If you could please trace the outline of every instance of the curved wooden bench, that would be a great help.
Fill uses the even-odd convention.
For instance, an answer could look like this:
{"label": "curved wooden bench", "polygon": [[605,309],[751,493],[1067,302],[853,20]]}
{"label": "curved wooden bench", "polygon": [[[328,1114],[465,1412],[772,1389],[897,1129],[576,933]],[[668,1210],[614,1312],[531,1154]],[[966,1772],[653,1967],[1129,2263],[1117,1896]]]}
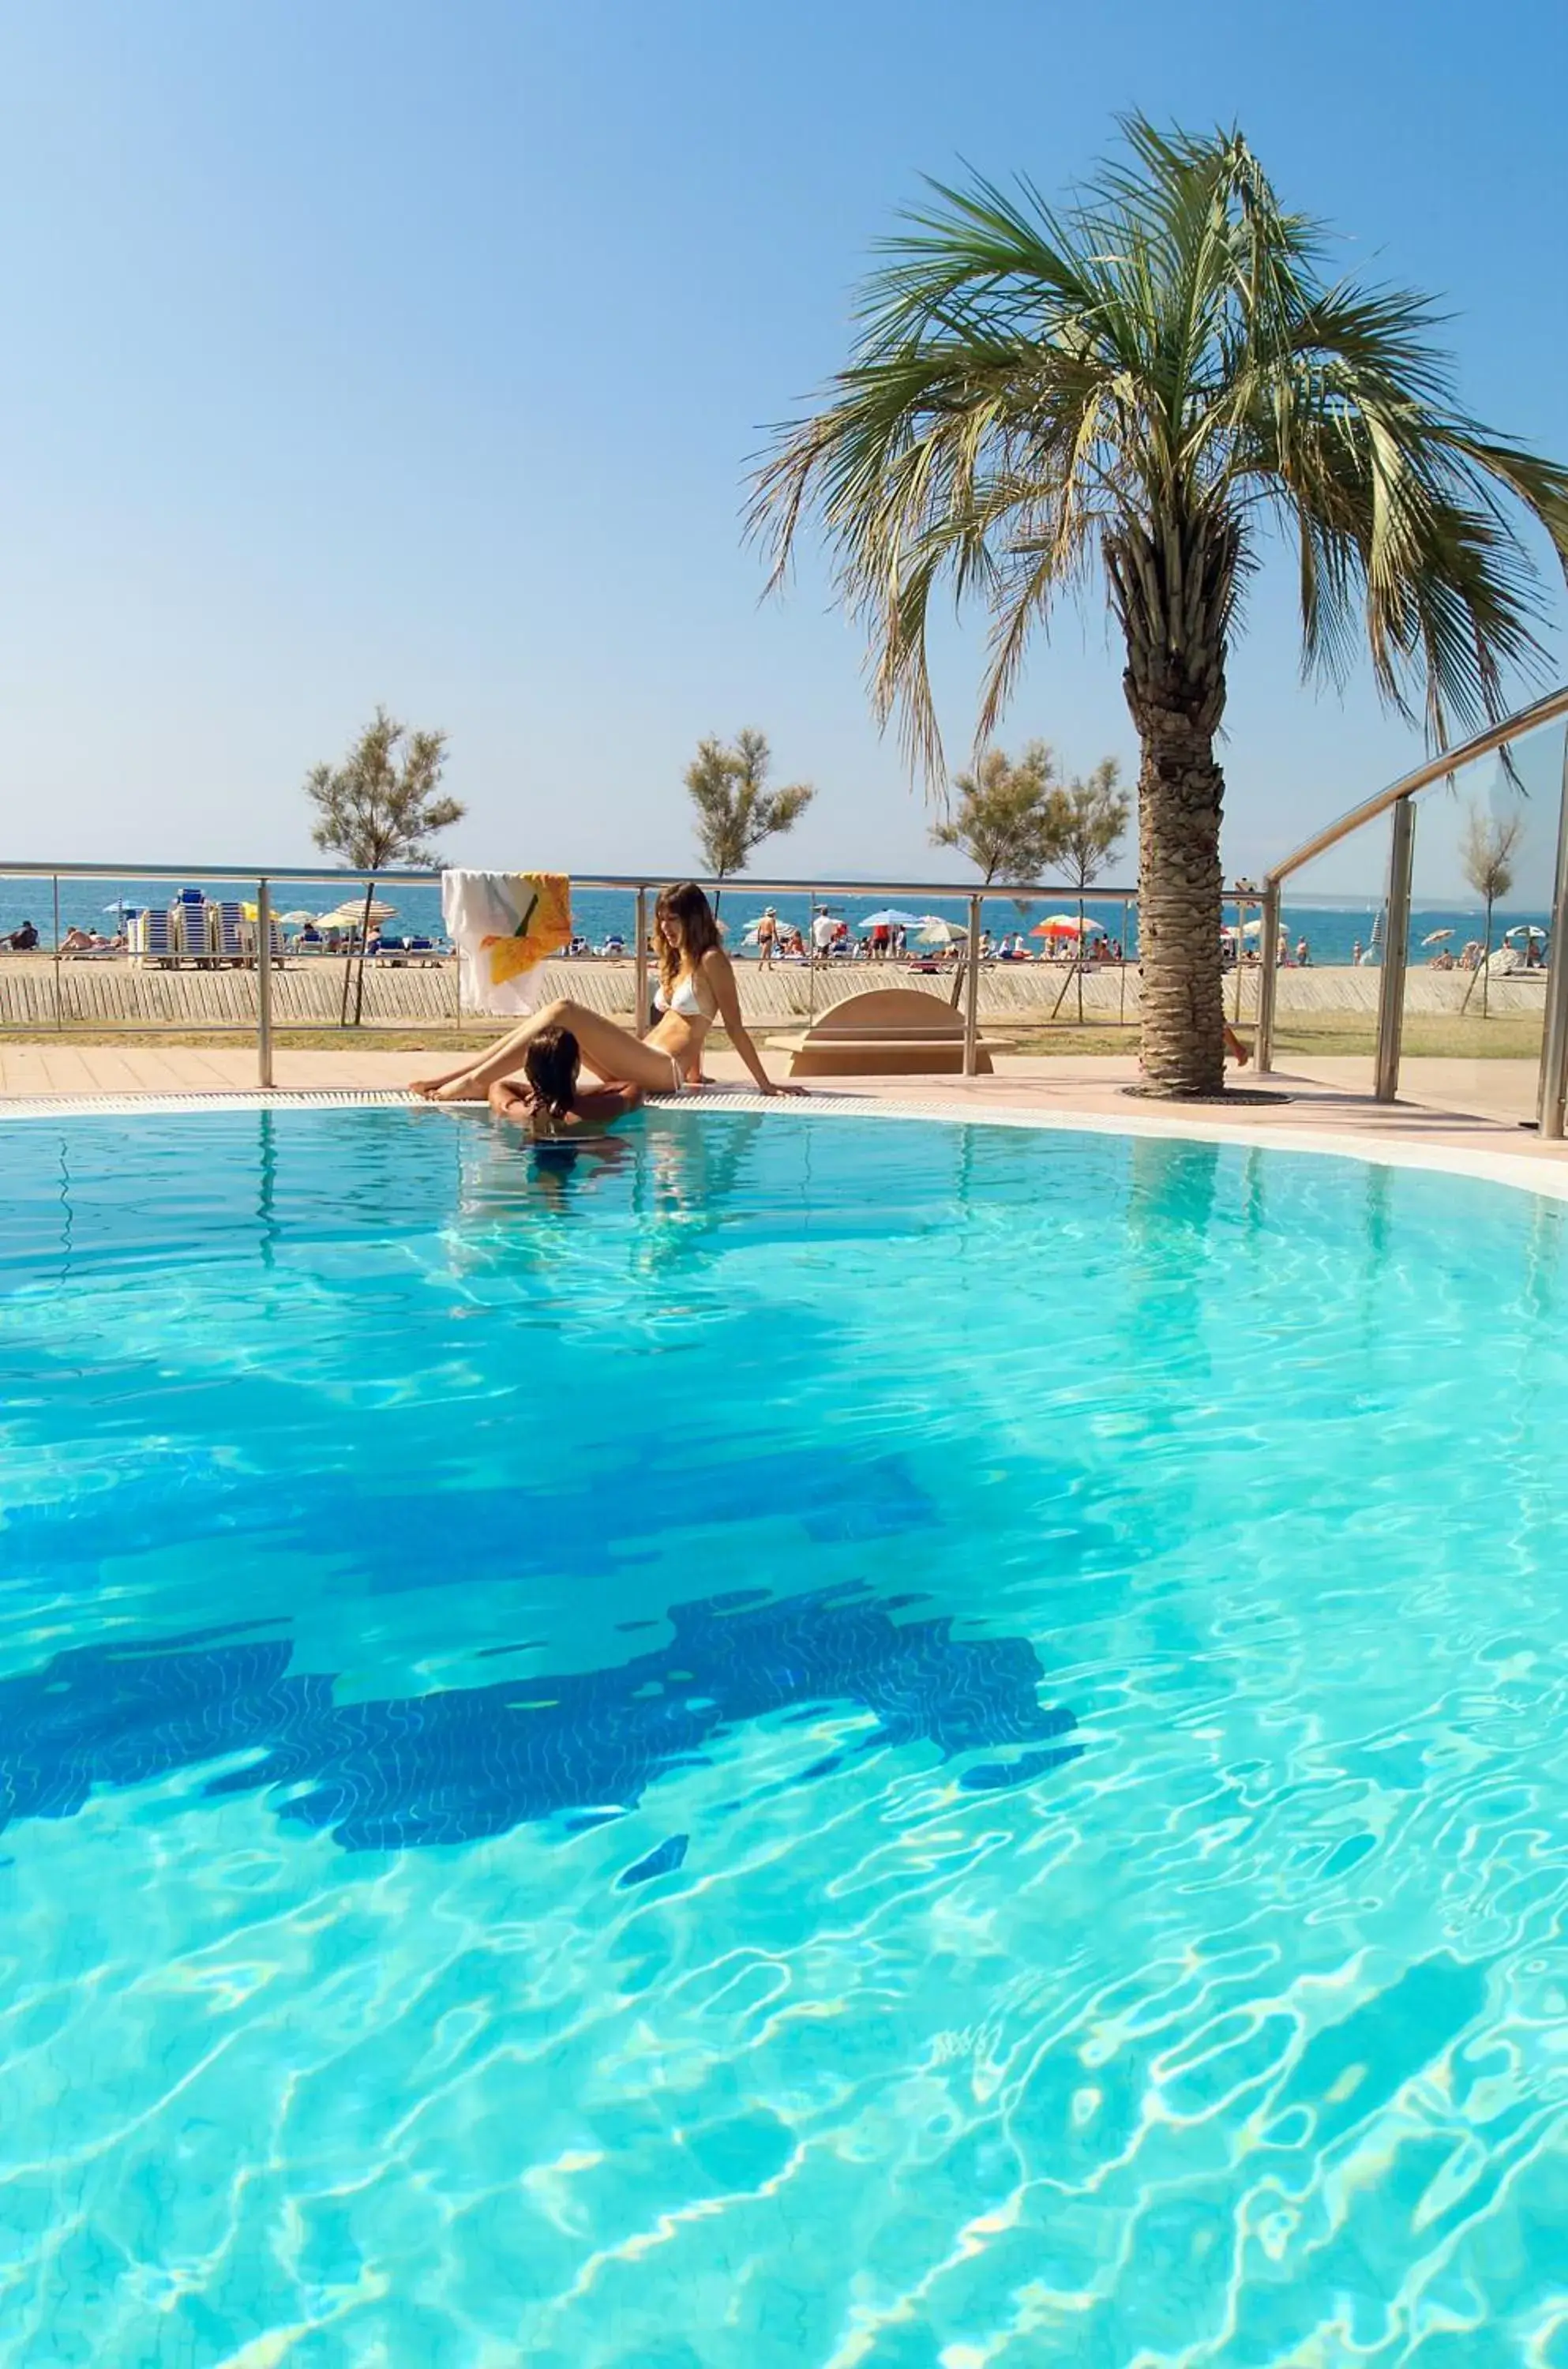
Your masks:
{"label": "curved wooden bench", "polygon": [[[965,1030],[962,1016],[943,999],[912,989],[872,990],[844,999],[820,1016],[804,1034],[768,1039],[770,1046],[791,1052],[790,1076],[962,1074]],[[977,1045],[977,1073],[992,1074],[991,1053],[1003,1048],[983,1040]]]}

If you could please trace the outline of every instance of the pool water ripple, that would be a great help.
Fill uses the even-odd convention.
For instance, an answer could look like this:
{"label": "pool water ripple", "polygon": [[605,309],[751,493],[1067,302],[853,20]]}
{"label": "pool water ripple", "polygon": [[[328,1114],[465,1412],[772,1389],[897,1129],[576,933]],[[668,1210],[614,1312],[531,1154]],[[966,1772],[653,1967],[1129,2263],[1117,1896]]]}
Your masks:
{"label": "pool water ripple", "polygon": [[45,1121],[0,1132],[0,2357],[24,2364],[586,2369],[1023,2369],[1023,2363],[1549,2363],[1568,2358],[1568,1697],[1563,1211],[1482,1184],[1229,1146],[736,1114],[651,1114],[606,1153],[542,1164],[483,1119],[386,1108]]}

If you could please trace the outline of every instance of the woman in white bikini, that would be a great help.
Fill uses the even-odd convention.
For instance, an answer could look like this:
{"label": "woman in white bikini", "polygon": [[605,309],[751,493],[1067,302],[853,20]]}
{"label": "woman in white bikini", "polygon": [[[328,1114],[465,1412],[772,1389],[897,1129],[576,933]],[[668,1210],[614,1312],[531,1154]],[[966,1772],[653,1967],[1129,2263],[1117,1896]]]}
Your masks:
{"label": "woman in white bikini", "polygon": [[721,1023],[762,1094],[798,1094],[805,1090],[771,1082],[742,1020],[733,968],[723,948],[713,910],[703,890],[689,881],[662,891],[656,907],[655,935],[660,982],[656,999],[659,1016],[646,1038],[638,1037],[576,1001],[560,998],[541,1008],[469,1066],[442,1077],[416,1081],[411,1091],[439,1101],[485,1101],[493,1084],[517,1071],[527,1045],[545,1028],[568,1029],[578,1041],[585,1065],[607,1083],[627,1082],[655,1094],[680,1090],[699,1074],[702,1047],[715,1022]]}

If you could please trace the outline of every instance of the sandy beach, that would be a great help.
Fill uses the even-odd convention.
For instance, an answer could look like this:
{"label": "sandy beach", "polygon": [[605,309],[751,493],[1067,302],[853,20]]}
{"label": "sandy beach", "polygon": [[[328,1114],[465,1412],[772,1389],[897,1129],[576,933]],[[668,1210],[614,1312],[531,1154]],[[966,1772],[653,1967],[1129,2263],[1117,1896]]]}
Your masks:
{"label": "sandy beach", "polygon": [[[17,1033],[64,1028],[243,1028],[255,1023],[257,981],[255,970],[145,967],[125,956],[73,959],[29,954],[0,956],[0,1030]],[[894,985],[950,998],[953,971],[924,972],[894,963],[763,967],[748,962],[736,967],[747,1022],[764,1027],[801,1021],[853,993]],[[366,965],[364,1024],[384,1028],[486,1024],[482,1014],[459,1014],[456,964],[450,959],[434,966]],[[990,1022],[1032,1026],[1077,1017],[1078,993],[1067,965],[988,964],[980,980],[980,1013]],[[1374,969],[1326,966],[1283,969],[1277,979],[1281,1019],[1373,1017],[1381,974]],[[321,1029],[337,1025],[342,1007],[345,965],[337,959],[306,956],[273,967],[274,1016],[277,1026]],[[630,1015],[635,974],[630,960],[559,960],[545,966],[544,993],[570,996],[609,1014]],[[1138,968],[1092,965],[1082,979],[1084,1018],[1104,1026],[1139,1016]],[[1471,975],[1415,967],[1407,974],[1407,1010],[1413,1013],[1459,1015]],[[1498,1015],[1541,1013],[1543,973],[1539,972],[1490,981],[1490,1007]],[[1239,978],[1241,1019],[1255,1015],[1260,973],[1246,969]],[[1238,979],[1226,980],[1226,1013],[1238,1015]]]}

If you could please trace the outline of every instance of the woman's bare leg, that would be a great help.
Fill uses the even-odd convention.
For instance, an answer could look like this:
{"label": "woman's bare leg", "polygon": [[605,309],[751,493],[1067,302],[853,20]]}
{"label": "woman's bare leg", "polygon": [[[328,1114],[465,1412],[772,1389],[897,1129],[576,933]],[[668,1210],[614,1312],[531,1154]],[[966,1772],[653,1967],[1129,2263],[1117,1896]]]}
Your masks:
{"label": "woman's bare leg", "polygon": [[408,1089],[411,1093],[429,1098],[434,1095],[438,1090],[467,1073],[465,1068],[459,1068],[451,1071],[412,1082]]}
{"label": "woman's bare leg", "polygon": [[558,1000],[542,1008],[458,1075],[444,1082],[429,1082],[414,1088],[440,1100],[486,1100],[491,1084],[519,1067],[519,1057],[529,1042],[546,1026],[567,1027],[576,1036],[585,1061],[603,1082],[634,1083],[651,1093],[669,1092],[676,1082],[671,1053],[635,1036],[599,1014],[569,1000]]}
{"label": "woman's bare leg", "polygon": [[[511,1056],[520,1054],[544,1021],[544,1014],[535,1013],[490,1047],[481,1059],[490,1070],[493,1077],[503,1076],[520,1065]],[[469,1061],[446,1073],[412,1082],[409,1092],[434,1099],[441,1090],[470,1079],[480,1064]],[[452,1097],[455,1099],[485,1099],[486,1088],[480,1085],[473,1093]]]}

